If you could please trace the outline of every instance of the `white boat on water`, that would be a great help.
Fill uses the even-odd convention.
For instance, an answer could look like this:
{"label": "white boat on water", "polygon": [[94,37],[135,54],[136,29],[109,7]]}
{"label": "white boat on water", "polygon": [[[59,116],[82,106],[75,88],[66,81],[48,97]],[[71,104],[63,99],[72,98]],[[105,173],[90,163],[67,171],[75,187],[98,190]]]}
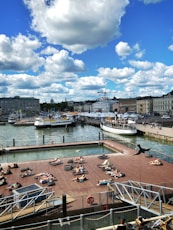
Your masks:
{"label": "white boat on water", "polygon": [[65,126],[72,125],[74,122],[74,117],[70,115],[64,114],[63,115],[59,115],[46,117],[38,117],[35,119],[34,126],[37,128],[54,127],[61,126]]}
{"label": "white boat on water", "polygon": [[133,135],[137,134],[137,130],[133,125],[124,123],[123,124],[119,123],[100,123],[100,128],[105,131],[111,133],[122,135]]}
{"label": "white boat on water", "polygon": [[18,118],[19,120],[19,115],[15,113],[13,113],[9,115],[8,120],[9,125],[10,124],[15,124],[13,123],[17,122]]}

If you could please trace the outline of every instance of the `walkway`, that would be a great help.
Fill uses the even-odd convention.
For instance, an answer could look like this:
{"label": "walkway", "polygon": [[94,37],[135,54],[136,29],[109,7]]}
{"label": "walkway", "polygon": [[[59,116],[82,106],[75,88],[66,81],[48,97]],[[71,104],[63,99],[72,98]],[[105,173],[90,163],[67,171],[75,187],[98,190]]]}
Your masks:
{"label": "walkway", "polygon": [[115,199],[117,199],[130,204],[135,205],[140,205],[141,208],[146,211],[149,212],[153,213],[155,215],[164,215],[172,213],[173,215],[173,207],[172,203],[173,197],[173,188],[146,183],[145,183],[134,181],[128,180],[130,181],[122,182],[117,182],[110,185],[109,184],[109,189],[114,192]]}
{"label": "walkway", "polygon": [[152,124],[154,125],[148,124],[145,125],[141,124],[135,124],[135,125],[137,129],[137,130],[142,132],[147,136],[153,137],[169,141],[172,141],[173,139],[173,128],[165,127],[160,127],[156,125]]}

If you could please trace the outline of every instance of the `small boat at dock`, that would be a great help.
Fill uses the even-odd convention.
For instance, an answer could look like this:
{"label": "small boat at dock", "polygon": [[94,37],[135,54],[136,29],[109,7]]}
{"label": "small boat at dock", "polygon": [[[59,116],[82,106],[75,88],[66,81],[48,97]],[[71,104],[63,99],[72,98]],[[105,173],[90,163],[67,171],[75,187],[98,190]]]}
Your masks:
{"label": "small boat at dock", "polygon": [[55,127],[62,126],[66,126],[71,125],[75,123],[74,117],[72,115],[66,114],[62,114],[64,115],[58,115],[45,117],[41,117],[41,116],[36,118],[34,124],[35,127],[38,128]]}

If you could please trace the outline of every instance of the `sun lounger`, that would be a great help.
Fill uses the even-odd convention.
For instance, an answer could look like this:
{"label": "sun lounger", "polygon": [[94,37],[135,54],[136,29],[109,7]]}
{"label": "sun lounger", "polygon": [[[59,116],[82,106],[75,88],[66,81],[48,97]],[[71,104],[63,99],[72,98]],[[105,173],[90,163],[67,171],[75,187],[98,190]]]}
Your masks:
{"label": "sun lounger", "polygon": [[73,175],[80,175],[87,174],[89,172],[85,170],[82,172],[77,172],[73,171],[73,173],[72,171]]}
{"label": "sun lounger", "polygon": [[22,178],[30,176],[34,176],[36,174],[32,173],[30,174],[28,173],[24,173],[19,176]]}
{"label": "sun lounger", "polygon": [[64,170],[67,171],[71,171],[73,169],[73,165],[69,164],[65,165],[64,166]]}
{"label": "sun lounger", "polygon": [[108,155],[103,154],[103,155],[98,156],[99,159],[108,159],[109,158]]}

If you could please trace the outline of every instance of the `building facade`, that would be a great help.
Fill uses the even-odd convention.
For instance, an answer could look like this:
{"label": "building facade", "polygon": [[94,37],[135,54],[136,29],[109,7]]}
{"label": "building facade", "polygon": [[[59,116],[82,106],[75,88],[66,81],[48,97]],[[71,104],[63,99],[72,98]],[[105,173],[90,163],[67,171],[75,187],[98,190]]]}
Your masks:
{"label": "building facade", "polygon": [[121,113],[125,113],[128,112],[132,113],[136,113],[136,98],[131,98],[127,99],[119,99],[119,111],[117,112]]}
{"label": "building facade", "polygon": [[167,114],[172,115],[173,113],[173,95],[171,94],[167,94],[169,95],[164,95],[163,97],[155,98],[153,98],[153,110],[156,114],[156,112],[160,114],[160,115]]}
{"label": "building facade", "polygon": [[139,114],[147,114],[149,115],[153,113],[153,100],[150,96],[150,98],[147,98],[137,99],[136,104],[136,112]]}
{"label": "building facade", "polygon": [[101,100],[99,101],[98,101],[92,104],[92,112],[112,112],[116,111],[114,109],[115,104],[117,104],[117,101],[111,100]]}
{"label": "building facade", "polygon": [[16,112],[20,112],[26,114],[26,116],[33,116],[39,113],[40,111],[40,104],[39,99],[26,97],[21,97],[15,96],[17,97],[1,98],[0,99],[0,108],[2,115],[3,116],[7,116],[12,113]]}

